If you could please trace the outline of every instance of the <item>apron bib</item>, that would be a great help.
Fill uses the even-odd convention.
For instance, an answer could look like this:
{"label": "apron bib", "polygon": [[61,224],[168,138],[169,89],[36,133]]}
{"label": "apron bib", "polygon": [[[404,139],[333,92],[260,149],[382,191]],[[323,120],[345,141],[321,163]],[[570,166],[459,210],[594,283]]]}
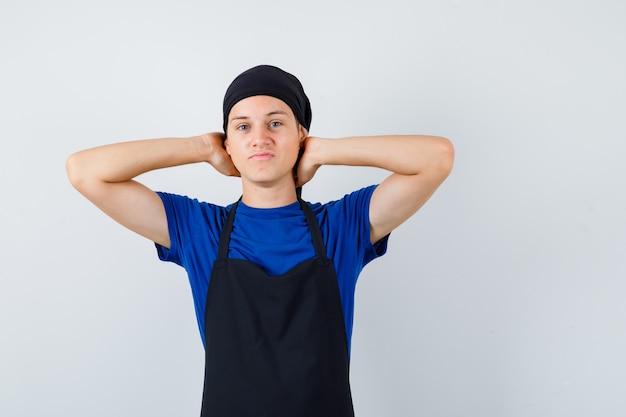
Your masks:
{"label": "apron bib", "polygon": [[201,417],[354,417],[349,381],[349,362],[344,321],[336,276],[332,261],[327,258],[322,235],[313,212],[307,204],[299,200],[309,227],[316,252],[316,258],[304,261],[281,276],[270,276],[259,266],[249,261],[228,258],[228,249],[237,203],[231,208],[222,231],[218,255],[213,267],[207,299],[205,317],[205,343],[206,347],[205,376]]}

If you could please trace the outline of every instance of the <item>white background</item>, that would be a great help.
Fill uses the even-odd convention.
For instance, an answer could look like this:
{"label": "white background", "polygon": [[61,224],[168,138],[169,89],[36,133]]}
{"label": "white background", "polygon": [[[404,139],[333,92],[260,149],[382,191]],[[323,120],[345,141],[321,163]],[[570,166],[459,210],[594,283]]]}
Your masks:
{"label": "white background", "polygon": [[[245,69],[263,63],[278,65],[301,79],[313,105],[312,135],[331,137],[367,134],[425,133],[449,137],[457,148],[454,172],[429,203],[391,236],[389,254],[365,268],[358,285],[351,371],[355,407],[358,417],[403,416],[551,417],[622,416],[626,414],[626,167],[626,3],[620,0],[466,1],[195,1],[4,1],[0,2],[0,185],[2,190],[0,256],[0,416],[198,416],[203,378],[203,353],[185,273],[180,267],[158,261],[152,244],[113,223],[71,188],[63,168],[68,155],[83,148],[132,139],[190,135],[221,129],[221,100],[230,80]],[[206,165],[196,165],[147,174],[140,179],[152,187],[225,204],[239,197],[238,180],[221,176]],[[384,178],[385,172],[373,169],[325,167],[304,190],[309,201],[326,201]]]}

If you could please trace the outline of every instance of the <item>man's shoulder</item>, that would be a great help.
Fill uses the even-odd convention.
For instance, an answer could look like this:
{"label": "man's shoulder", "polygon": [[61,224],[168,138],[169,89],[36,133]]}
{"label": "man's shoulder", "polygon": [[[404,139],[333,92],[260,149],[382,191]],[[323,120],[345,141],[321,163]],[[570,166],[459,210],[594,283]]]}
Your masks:
{"label": "man's shoulder", "polygon": [[376,189],[377,185],[371,185],[346,194],[342,197],[338,199],[329,201],[325,203],[308,203],[313,209],[317,213],[322,211],[339,209],[348,207],[357,208],[369,205],[369,201],[374,190]]}
{"label": "man's shoulder", "polygon": [[210,224],[214,227],[222,224],[232,204],[224,206],[190,197],[185,195],[163,192],[157,192],[163,202],[168,218],[175,218],[179,221],[194,222],[202,221]]}

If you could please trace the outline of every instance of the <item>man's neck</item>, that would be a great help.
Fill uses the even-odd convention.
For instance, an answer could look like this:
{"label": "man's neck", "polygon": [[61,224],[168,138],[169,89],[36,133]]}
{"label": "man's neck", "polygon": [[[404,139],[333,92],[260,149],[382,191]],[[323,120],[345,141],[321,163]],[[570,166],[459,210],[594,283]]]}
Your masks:
{"label": "man's neck", "polygon": [[243,203],[250,207],[259,208],[269,208],[284,207],[297,201],[296,189],[294,183],[287,183],[280,185],[265,187],[255,184],[248,184],[244,183],[242,199]]}

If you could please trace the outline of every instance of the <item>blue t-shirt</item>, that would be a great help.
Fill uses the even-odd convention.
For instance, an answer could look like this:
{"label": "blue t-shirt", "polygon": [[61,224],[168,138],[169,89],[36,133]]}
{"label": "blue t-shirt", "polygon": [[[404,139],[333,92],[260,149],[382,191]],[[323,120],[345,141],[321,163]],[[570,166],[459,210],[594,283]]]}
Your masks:
{"label": "blue t-shirt", "polygon": [[[156,244],[160,260],[173,262],[185,268],[189,278],[201,337],[204,345],[204,319],[207,294],[213,263],[216,259],[222,228],[231,205],[224,207],[178,195],[159,192],[167,215],[170,240],[170,249]],[[354,293],[358,276],[364,266],[373,259],[384,254],[387,248],[387,236],[372,246],[370,239],[369,206],[371,196],[376,186],[371,186],[346,195],[342,199],[324,204],[309,204],[314,212],[323,236],[328,258],[333,260],[342,304],[349,351],[350,349],[354,307]],[[281,275],[301,262],[316,256],[306,219],[298,202],[283,207],[267,209],[252,208],[240,202],[236,212],[229,249],[229,257],[248,260],[262,266],[270,276]]]}

